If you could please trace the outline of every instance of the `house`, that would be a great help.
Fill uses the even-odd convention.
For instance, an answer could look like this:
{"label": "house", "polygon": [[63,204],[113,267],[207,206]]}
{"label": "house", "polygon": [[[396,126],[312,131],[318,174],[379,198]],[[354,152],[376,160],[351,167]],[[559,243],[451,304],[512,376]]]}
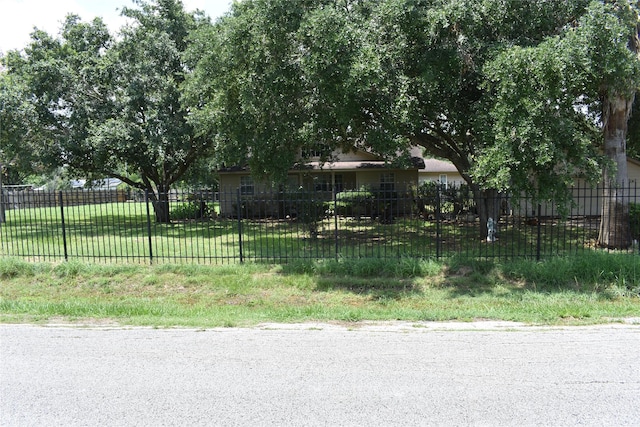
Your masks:
{"label": "house", "polygon": [[[572,191],[574,204],[570,208],[570,215],[585,216],[600,216],[602,209],[602,183],[594,187],[582,179],[576,179]],[[419,169],[419,184],[430,181],[442,183],[445,187],[452,186],[458,187],[466,183],[451,161],[429,158],[424,158],[424,168]],[[640,161],[632,158],[627,158],[627,170],[629,186],[626,196],[630,203],[640,203]],[[535,216],[537,212],[537,205],[533,206],[530,199],[517,206],[521,214]],[[553,216],[558,215],[558,207],[552,204],[544,203],[541,207],[542,216]]]}
{"label": "house", "polygon": [[[394,165],[371,153],[360,149],[348,152],[338,151],[332,153],[331,160],[323,162],[318,153],[311,153],[307,161],[298,165],[289,171],[285,187],[290,190],[301,189],[314,191],[321,197],[331,200],[333,189],[337,192],[365,187],[374,191],[403,192],[418,184],[418,171],[424,167],[424,160],[417,156],[411,156],[405,166]],[[259,203],[259,199],[270,198],[269,194],[274,194],[274,190],[270,183],[255,181],[248,168],[234,167],[219,171],[220,183],[220,211],[222,215],[231,216],[236,215],[239,197],[241,202],[252,201],[254,206]],[[258,210],[267,215],[275,215],[280,213],[276,203],[271,200],[272,207],[266,199]]]}
{"label": "house", "polygon": [[451,186],[455,187],[459,187],[466,182],[451,161],[434,158],[425,158],[423,147],[415,146],[410,149],[410,156],[423,159],[422,167],[418,171],[418,183],[422,184],[426,182],[436,182],[442,185],[446,188]]}
{"label": "house", "polygon": [[629,181],[640,187],[640,160],[635,159],[631,158],[627,158],[627,162],[628,176]]}
{"label": "house", "polygon": [[104,179],[99,179],[89,182],[85,179],[71,180],[70,185],[72,189],[92,189],[98,191],[116,190],[125,183],[117,178],[102,178]]}
{"label": "house", "polygon": [[424,167],[418,171],[419,184],[426,182],[438,182],[446,188],[450,186],[459,187],[463,184],[465,184],[465,181],[455,166],[449,161],[432,158],[426,158],[424,161]]}
{"label": "house", "polygon": [[[423,148],[414,146],[410,151],[408,164],[402,167],[395,166],[373,154],[362,150],[356,150],[348,152],[334,152],[330,161],[322,162],[319,155],[310,155],[308,161],[289,171],[285,187],[290,190],[300,189],[311,190],[327,200],[331,200],[334,187],[337,193],[345,190],[366,188],[376,191],[394,192],[402,199],[402,192],[408,192],[412,187],[425,182],[437,182],[446,187],[459,187],[466,183],[457,169],[450,161],[423,157]],[[250,202],[263,215],[282,215],[282,209],[271,196],[284,188],[275,189],[268,183],[255,182],[247,168],[233,167],[219,171],[220,181],[220,211],[223,216],[237,216],[238,206]],[[576,215],[594,216],[600,214],[602,205],[602,192],[578,179],[573,190],[575,205],[573,209]],[[640,203],[640,161],[629,158],[627,163],[629,181],[631,190],[628,195],[630,203]],[[532,214],[536,208],[525,203],[519,210],[528,215]],[[557,214],[556,209],[551,206],[543,206],[543,213]],[[409,201],[401,211],[410,210]]]}
{"label": "house", "polygon": [[[570,215],[598,216],[602,214],[603,183],[599,182],[597,185],[593,186],[582,179],[577,179],[572,190],[574,204],[571,208]],[[640,204],[640,161],[632,158],[627,158],[627,167],[628,185],[622,193],[629,203]],[[542,215],[545,216],[545,212],[550,215],[555,214],[554,209],[550,206],[542,205]]]}
{"label": "house", "polygon": [[[442,183],[445,187],[452,186],[458,187],[466,182],[454,165],[450,161],[431,158],[424,158],[424,167],[419,170],[419,184],[430,181]],[[627,161],[628,177],[631,187],[640,186],[640,161],[629,157]],[[583,187],[587,186],[583,180],[576,180],[576,187]],[[412,150],[412,154],[420,152]]]}

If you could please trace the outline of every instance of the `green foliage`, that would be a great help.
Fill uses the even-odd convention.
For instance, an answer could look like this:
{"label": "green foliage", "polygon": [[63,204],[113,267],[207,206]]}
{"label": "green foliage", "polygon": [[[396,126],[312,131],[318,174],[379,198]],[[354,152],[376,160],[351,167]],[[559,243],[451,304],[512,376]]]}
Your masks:
{"label": "green foliage", "polygon": [[[37,143],[37,115],[34,105],[28,101],[26,85],[15,76],[6,72],[0,72],[0,175],[0,180],[5,184],[23,184],[26,177],[32,174],[41,167],[36,154],[42,150]],[[10,56],[0,57],[0,64],[10,67],[9,60]]]}
{"label": "green foliage", "polygon": [[295,160],[302,142],[299,130],[306,120],[305,101],[302,85],[304,80],[300,74],[298,62],[291,59],[299,54],[300,47],[295,41],[295,31],[307,9],[308,0],[275,0],[233,3],[233,12],[211,28],[204,27],[194,34],[194,42],[186,55],[196,63],[184,87],[186,104],[193,112],[190,122],[202,133],[217,140],[217,153],[227,164],[242,165],[248,161],[254,175],[282,180]]}
{"label": "green foliage", "polygon": [[[200,161],[211,145],[212,140],[196,132],[187,121],[188,111],[182,105],[180,87],[190,66],[182,56],[190,43],[188,35],[198,27],[209,25],[209,21],[198,14],[188,14],[179,0],[156,0],[149,2],[136,0],[134,8],[123,7],[123,14],[132,20],[132,24],[122,29],[120,37],[114,41],[101,19],[83,24],[78,16],[69,15],[63,25],[58,39],[39,30],[21,55],[14,52],[9,73],[25,86],[25,98],[37,114],[37,134],[29,145],[40,161],[52,167],[66,165],[74,175],[90,178],[117,177],[137,188],[158,194],[153,199],[159,199],[182,177],[194,162]],[[163,203],[154,203],[158,221],[168,221],[168,213],[160,211]]]}
{"label": "green foliage", "polygon": [[292,192],[288,192],[283,195],[284,205],[284,213],[304,225],[310,237],[315,238],[318,236],[318,223],[327,216],[327,211],[324,200],[318,198],[315,193],[301,189]]}
{"label": "green foliage", "polygon": [[351,277],[371,278],[382,277],[408,278],[425,277],[432,277],[441,273],[443,268],[441,264],[433,261],[423,260],[412,258],[403,258],[396,260],[391,260],[359,259],[348,260],[315,262],[313,272],[318,275],[333,275]]}
{"label": "green foliage", "polygon": [[621,254],[593,253],[591,254],[584,254],[578,257],[558,257],[539,263],[527,261],[513,261],[505,264],[502,269],[507,278],[518,280],[525,280],[528,285],[539,291],[550,291],[569,288],[599,291],[613,298],[623,296],[640,297],[640,271],[636,254]]}
{"label": "green foliage", "polygon": [[439,212],[452,215],[458,215],[464,212],[470,213],[474,210],[470,189],[467,185],[453,186],[444,187],[436,181],[426,181],[417,187],[415,199],[417,210],[422,216],[435,213],[439,205]]}
{"label": "green foliage", "polygon": [[[567,189],[576,176],[597,177],[602,166],[597,125],[606,119],[601,102],[613,94],[629,98],[638,85],[638,59],[629,48],[637,27],[637,7],[634,3],[581,0],[553,1],[366,0],[350,2],[318,0],[245,0],[233,3],[232,12],[213,25],[199,14],[188,14],[179,0],[135,1],[135,7],[122,10],[133,22],[116,41],[99,18],[87,24],[74,15],[67,18],[57,39],[39,30],[22,54],[14,51],[4,58],[10,77],[2,77],[2,99],[12,107],[2,111],[3,130],[0,162],[18,172],[41,165],[58,166],[65,164],[81,175],[115,176],[138,188],[163,193],[180,180],[189,184],[207,182],[211,170],[221,165],[249,165],[253,174],[281,182],[304,150],[366,149],[394,161],[410,143],[423,145],[427,153],[453,161],[477,196],[484,190],[506,189],[527,192],[542,200],[567,201]],[[378,193],[371,213],[388,211],[390,196]],[[358,208],[360,201],[344,200],[338,208],[346,213]],[[487,217],[491,206],[478,206],[478,215]],[[158,221],[169,221],[168,212],[157,212]],[[162,210],[161,196],[156,197],[154,207]],[[451,210],[459,210],[453,200]]]}
{"label": "green foliage", "polygon": [[372,209],[375,201],[375,194],[366,187],[362,187],[358,190],[345,190],[336,194],[336,214],[343,216],[351,216],[370,215]]}
{"label": "green foliage", "polygon": [[205,202],[201,201],[197,201],[193,200],[195,201],[186,202],[179,204],[172,205],[170,211],[170,216],[172,220],[177,220],[200,219],[204,218],[209,214],[210,209]]}
{"label": "green foliage", "polygon": [[59,278],[74,278],[79,276],[84,273],[88,273],[91,271],[91,267],[84,263],[77,261],[71,261],[56,265],[53,269],[54,274]]}
{"label": "green foliage", "polygon": [[[328,154],[337,149],[365,148],[392,161],[410,144],[423,146],[428,154],[453,161],[479,200],[483,191],[495,192],[499,189],[536,194],[540,199],[567,200],[568,188],[577,174],[591,179],[600,176],[602,160],[595,138],[598,116],[579,107],[601,99],[590,77],[600,74],[606,79],[618,79],[627,88],[634,80],[628,53],[621,49],[626,29],[601,2],[586,0],[552,1],[543,0],[521,1],[486,0],[481,2],[393,0],[351,2],[347,8],[343,3],[318,0],[248,0],[234,3],[231,15],[194,35],[196,42],[187,53],[196,65],[185,83],[185,102],[193,113],[189,120],[198,131],[216,138],[217,159],[228,164],[249,165],[253,174],[282,181],[300,153],[313,148]],[[526,85],[528,79],[541,83],[558,81],[557,89],[536,91],[536,84]],[[494,205],[477,206],[482,220],[497,215]],[[353,210],[352,202],[341,203],[340,210]],[[582,88],[580,93],[562,88]],[[562,40],[574,37],[575,43]]]}
{"label": "green foliage", "polygon": [[[497,101],[492,111],[496,122],[496,143],[483,150],[474,170],[476,177],[497,188],[523,191],[542,200],[568,201],[570,187],[577,176],[596,177],[600,164],[597,152],[597,129],[589,124],[590,119],[579,110],[575,93],[566,93],[567,77],[563,75],[565,66],[557,55],[559,48],[557,39],[552,39],[535,48],[514,48],[502,54],[494,61],[486,66],[485,70],[492,78],[501,83],[497,92]],[[555,82],[555,86],[550,87],[549,82]]]}
{"label": "green foliage", "polygon": [[20,260],[16,258],[10,257],[3,257],[0,261],[0,279],[7,279],[20,276],[30,276],[35,274],[34,265],[25,261]]}
{"label": "green foliage", "polygon": [[[637,256],[610,254],[594,254],[586,257],[561,257],[541,263],[521,260],[502,264],[483,262],[465,263],[461,260],[441,263],[408,259],[383,261],[355,260],[286,264],[281,266],[248,264],[216,267],[176,265],[149,266],[79,265],[60,267],[53,265],[29,264],[33,269],[21,267],[9,276],[3,276],[0,291],[0,321],[17,322],[45,322],[50,319],[83,322],[101,318],[122,325],[187,326],[247,326],[267,322],[278,322],[386,320],[397,321],[500,319],[538,324],[569,324],[606,323],[626,317],[636,317],[640,306]],[[0,269],[7,260],[1,259]]]}
{"label": "green foliage", "polygon": [[496,143],[483,149],[473,170],[473,176],[493,187],[526,192],[542,200],[553,200],[566,203],[570,200],[569,189],[577,176],[594,181],[601,177],[600,171],[607,163],[601,154],[603,135],[601,126],[608,121],[607,98],[621,94],[625,98],[629,98],[640,85],[640,62],[634,52],[629,49],[630,41],[637,38],[637,11],[624,1],[617,7],[597,1],[590,3],[581,13],[576,25],[566,26],[555,36],[545,38],[533,45],[520,45],[505,49],[485,64],[484,71],[488,77],[488,84],[495,92],[495,103],[492,108]]}

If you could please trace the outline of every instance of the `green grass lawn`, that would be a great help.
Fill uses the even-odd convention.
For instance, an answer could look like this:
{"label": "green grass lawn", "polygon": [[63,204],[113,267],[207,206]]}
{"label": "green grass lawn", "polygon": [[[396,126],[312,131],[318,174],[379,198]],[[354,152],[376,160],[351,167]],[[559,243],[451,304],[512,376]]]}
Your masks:
{"label": "green grass lawn", "polygon": [[501,224],[499,239],[490,245],[479,238],[479,222],[444,221],[440,223],[420,218],[397,218],[390,224],[384,224],[368,219],[357,220],[349,217],[330,217],[319,222],[317,238],[309,236],[306,226],[294,220],[244,220],[217,218],[206,220],[178,220],[166,225],[147,220],[147,204],[136,202],[67,206],[64,211],[64,228],[60,207],[6,210],[6,224],[0,224],[0,255],[20,257],[31,260],[57,261],[64,259],[84,261],[115,261],[149,263],[171,263],[226,264],[239,262],[241,254],[244,260],[280,263],[300,259],[401,258],[445,258],[455,255],[473,258],[537,258],[538,250],[542,258],[591,249],[598,230],[588,224],[575,224],[553,220],[545,221],[541,228],[526,225],[517,218],[505,218]]}
{"label": "green grass lawn", "polygon": [[298,261],[280,265],[254,264],[215,266],[165,264],[152,266],[132,264],[118,265],[99,265],[76,262],[58,263],[30,263],[14,258],[0,259],[0,322],[40,322],[63,321],[84,323],[108,321],[123,325],[210,327],[223,326],[250,326],[265,322],[355,322],[365,320],[430,321],[492,319],[524,322],[532,324],[587,324],[609,322],[628,317],[640,317],[640,267],[636,255],[588,253],[580,256],[558,257],[540,263],[527,260],[505,261],[474,261],[455,257],[442,262],[404,258],[393,260],[370,259],[350,260]]}

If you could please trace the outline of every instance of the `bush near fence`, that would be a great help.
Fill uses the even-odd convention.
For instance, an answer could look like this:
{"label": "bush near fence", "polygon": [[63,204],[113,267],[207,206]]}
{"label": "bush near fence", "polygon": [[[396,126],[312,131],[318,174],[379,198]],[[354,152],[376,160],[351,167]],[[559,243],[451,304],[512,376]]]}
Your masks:
{"label": "bush near fence", "polygon": [[[478,220],[468,188],[452,189],[432,184],[400,191],[363,188],[332,193],[300,190],[274,191],[243,195],[235,189],[225,192],[172,192],[168,202],[172,219],[170,224],[156,223],[147,195],[90,191],[70,192],[76,197],[68,197],[65,192],[43,193],[36,198],[25,195],[5,211],[5,222],[0,225],[0,255],[49,260],[72,259],[111,261],[223,263],[248,261],[285,262],[297,259],[384,258],[412,257],[421,258],[456,256],[474,258],[505,258],[524,257],[537,259],[595,249],[600,219],[592,207],[601,205],[600,190],[577,189],[575,203],[562,216],[553,204],[540,204],[532,200],[501,197],[504,214],[498,221],[497,242],[489,243],[480,239],[482,225]],[[640,197],[635,186],[629,189],[631,230],[636,241],[640,238]],[[222,199],[234,202],[233,215],[218,215],[219,204]],[[637,244],[628,250],[638,252]]]}

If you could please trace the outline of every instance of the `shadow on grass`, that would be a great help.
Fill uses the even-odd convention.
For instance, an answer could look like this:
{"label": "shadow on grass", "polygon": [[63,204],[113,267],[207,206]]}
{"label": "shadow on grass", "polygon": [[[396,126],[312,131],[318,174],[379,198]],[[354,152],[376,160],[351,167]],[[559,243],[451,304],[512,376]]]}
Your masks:
{"label": "shadow on grass", "polygon": [[640,298],[640,266],[637,255],[594,252],[585,254],[554,258],[539,262],[525,259],[508,261],[486,260],[473,260],[455,257],[441,262],[403,258],[395,260],[370,259],[335,261],[314,261],[294,262],[283,266],[282,274],[306,274],[316,277],[317,291],[341,290],[359,295],[366,294],[375,298],[400,299],[425,293],[426,288],[446,289],[450,298],[495,296],[503,298],[520,299],[525,293],[594,295],[603,300],[613,300],[623,297]]}
{"label": "shadow on grass", "polygon": [[471,297],[490,294],[504,296],[512,296],[518,298],[525,293],[531,292],[545,294],[567,293],[596,295],[601,300],[613,300],[623,297],[640,297],[640,266],[637,255],[624,253],[591,252],[569,256],[560,256],[541,261],[523,259],[499,262],[493,261],[453,260],[447,263],[444,272],[444,279],[441,286],[448,289],[452,297],[466,296]]}
{"label": "shadow on grass", "polygon": [[437,274],[438,266],[435,262],[409,258],[392,259],[370,259],[328,260],[320,261],[296,261],[282,266],[282,274],[289,275],[307,274],[316,278],[316,291],[327,292],[338,290],[355,294],[368,296],[375,300],[400,300],[412,296],[423,294],[424,289],[420,282],[422,277]]}
{"label": "shadow on grass", "polygon": [[327,292],[339,290],[359,295],[367,296],[374,300],[401,300],[411,296],[420,295],[424,293],[422,288],[416,284],[414,280],[410,279],[373,279],[353,278],[319,277],[316,283],[316,290],[322,292]]}

